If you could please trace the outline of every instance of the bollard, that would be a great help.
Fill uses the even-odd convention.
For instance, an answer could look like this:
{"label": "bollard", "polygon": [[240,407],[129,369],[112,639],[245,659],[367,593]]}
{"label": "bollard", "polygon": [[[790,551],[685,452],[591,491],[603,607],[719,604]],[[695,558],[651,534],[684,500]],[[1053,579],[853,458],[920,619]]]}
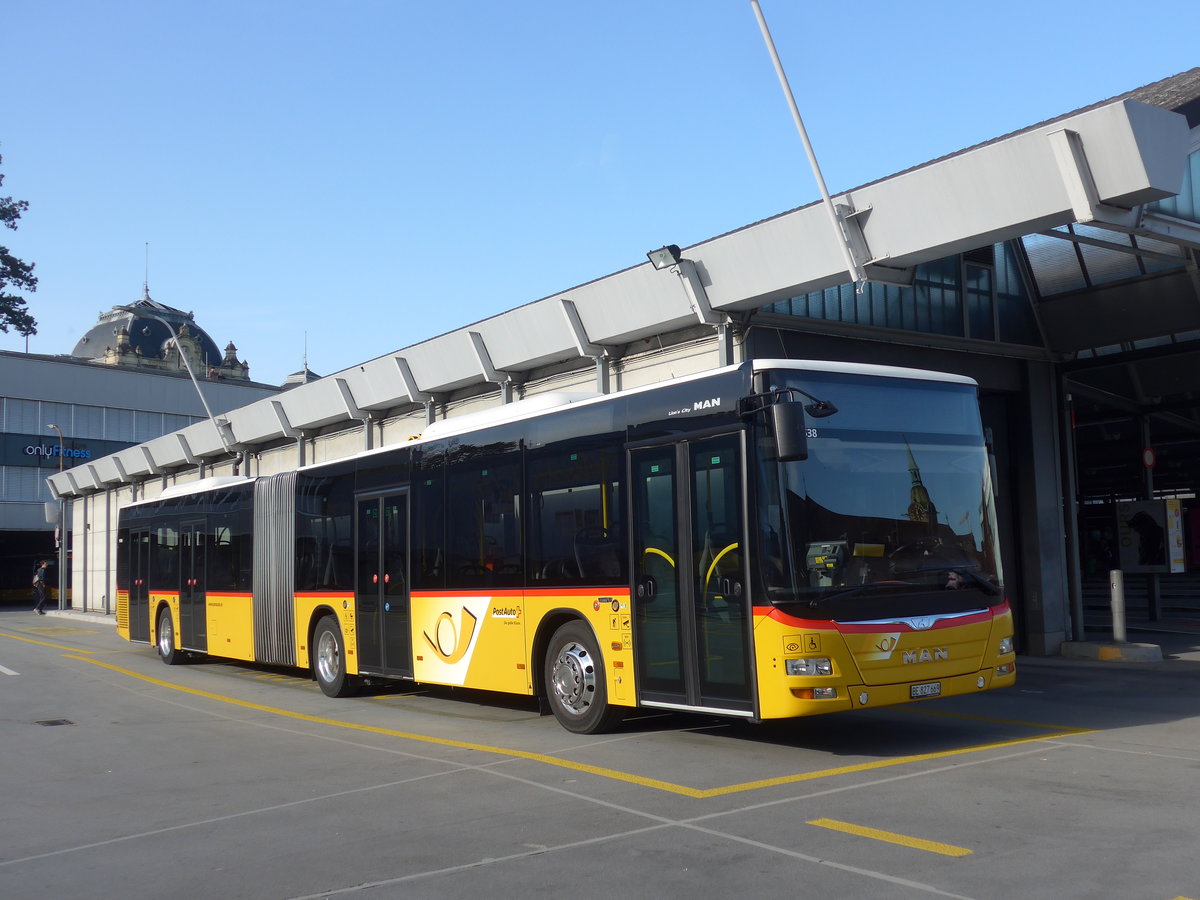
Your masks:
{"label": "bollard", "polygon": [[1114,569],[1109,572],[1110,584],[1110,602],[1112,617],[1112,630],[1114,642],[1123,643],[1127,641],[1126,626],[1125,599],[1123,572],[1118,569]]}

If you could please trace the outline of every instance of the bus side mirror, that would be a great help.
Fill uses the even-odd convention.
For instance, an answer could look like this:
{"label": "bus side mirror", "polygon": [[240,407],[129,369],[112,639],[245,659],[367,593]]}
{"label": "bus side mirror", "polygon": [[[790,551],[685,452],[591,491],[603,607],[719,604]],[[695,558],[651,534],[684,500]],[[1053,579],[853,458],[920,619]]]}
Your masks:
{"label": "bus side mirror", "polygon": [[769,406],[771,426],[774,433],[777,450],[777,459],[782,462],[797,461],[808,459],[807,437],[804,405],[797,401],[785,400]]}

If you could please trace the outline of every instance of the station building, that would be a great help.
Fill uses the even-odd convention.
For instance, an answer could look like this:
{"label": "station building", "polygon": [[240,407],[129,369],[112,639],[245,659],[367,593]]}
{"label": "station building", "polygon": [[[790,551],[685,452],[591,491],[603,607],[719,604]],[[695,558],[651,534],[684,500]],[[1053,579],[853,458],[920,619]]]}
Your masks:
{"label": "station building", "polygon": [[[31,604],[31,574],[39,559],[51,559],[52,594],[60,585],[59,569],[69,572],[74,558],[72,536],[60,540],[59,506],[46,482],[47,475],[70,470],[207,418],[186,365],[205,383],[205,397],[215,415],[280,392],[280,388],[250,381],[248,366],[230,342],[223,353],[190,314],[152,300],[147,290],[137,303],[102,313],[69,354],[48,355],[0,351],[0,605]],[[96,601],[101,610],[112,603],[111,591]]]}
{"label": "station building", "polygon": [[[1150,619],[1172,615],[1176,594],[1196,593],[1190,572],[1200,568],[1200,509],[1195,498],[1200,451],[1200,67],[833,196],[838,230],[820,203],[809,204],[685,248],[667,244],[641,264],[528,304],[80,465],[48,478],[53,492],[65,505],[77,547],[73,562],[79,607],[104,611],[114,591],[116,509],[209,474],[268,475],[408,440],[432,422],[556,391],[621,391],[758,357],[871,362],[959,373],[977,380],[994,465],[1007,592],[1016,612],[1019,650],[1054,655],[1066,641],[1085,639],[1088,587],[1117,565],[1131,574]],[[1161,532],[1158,558],[1135,552],[1135,515],[1146,512]],[[866,283],[848,283],[846,253],[867,272]]]}

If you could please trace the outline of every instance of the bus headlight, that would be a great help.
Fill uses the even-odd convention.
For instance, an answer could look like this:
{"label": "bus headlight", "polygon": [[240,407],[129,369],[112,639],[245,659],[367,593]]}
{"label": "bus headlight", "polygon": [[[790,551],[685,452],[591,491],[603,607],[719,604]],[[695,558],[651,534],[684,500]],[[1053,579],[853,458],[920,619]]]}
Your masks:
{"label": "bus headlight", "polygon": [[789,659],[785,661],[786,673],[790,676],[827,676],[832,674],[832,666],[829,658],[804,658],[802,659]]}
{"label": "bus headlight", "polygon": [[1001,639],[999,646],[999,655],[1006,655],[1013,652],[1013,637],[1006,637]]}

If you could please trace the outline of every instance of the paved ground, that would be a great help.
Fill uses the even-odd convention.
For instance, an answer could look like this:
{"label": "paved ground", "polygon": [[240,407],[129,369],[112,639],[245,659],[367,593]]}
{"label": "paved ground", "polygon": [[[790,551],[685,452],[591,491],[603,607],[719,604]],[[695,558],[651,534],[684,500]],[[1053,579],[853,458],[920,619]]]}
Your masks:
{"label": "paved ground", "polygon": [[110,620],[0,610],[0,752],[8,763],[0,777],[0,898],[217,898],[538,896],[552,892],[579,897],[807,896],[1200,898],[1195,787],[1200,761],[1200,634],[1136,634],[1162,645],[1163,662],[1144,663],[1020,659],[1017,688],[983,695],[758,727],[701,717],[646,715],[611,736],[571,736],[522,699],[398,686],[349,700],[331,701],[300,673],[207,661],[168,669],[146,648],[117,640]]}

